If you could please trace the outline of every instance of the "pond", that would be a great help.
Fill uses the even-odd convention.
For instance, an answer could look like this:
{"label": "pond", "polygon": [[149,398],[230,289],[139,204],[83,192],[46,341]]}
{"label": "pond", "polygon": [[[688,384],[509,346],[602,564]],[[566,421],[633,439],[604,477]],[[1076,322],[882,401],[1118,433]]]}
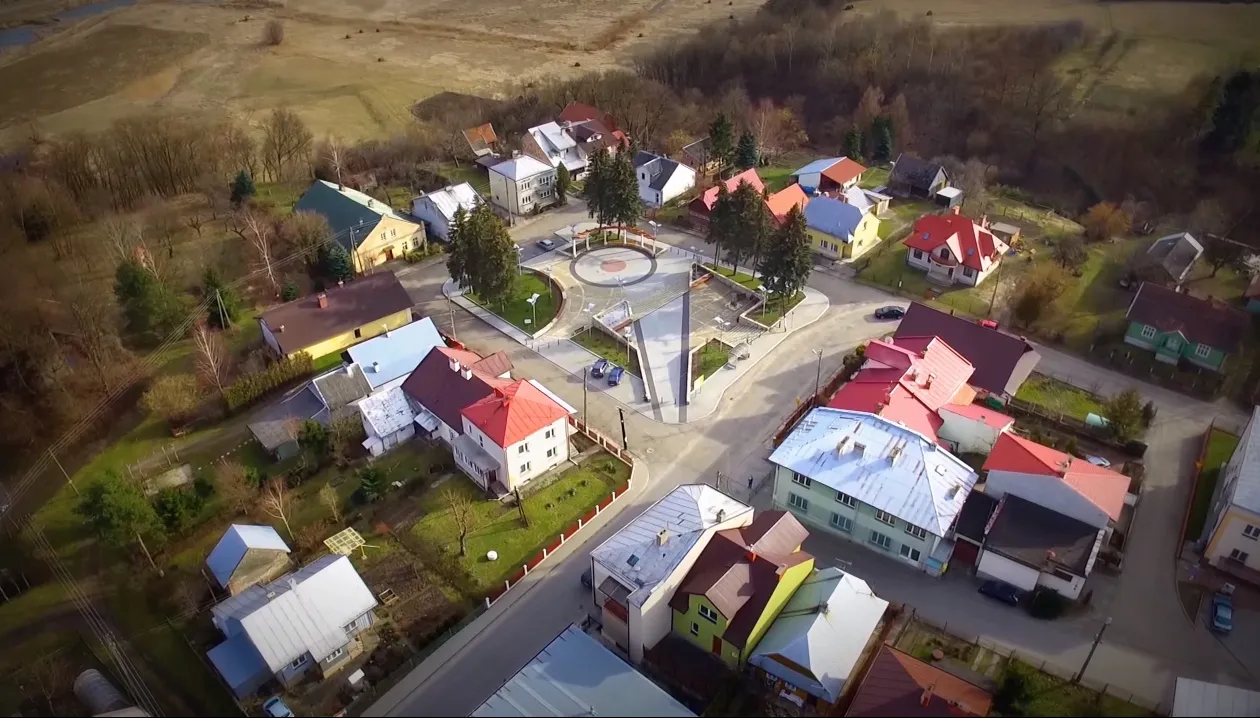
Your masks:
{"label": "pond", "polygon": [[43,22],[26,24],[0,30],[0,50],[32,44],[40,38],[40,31],[62,23],[79,21],[118,8],[134,4],[137,0],[100,0],[61,11],[49,17]]}

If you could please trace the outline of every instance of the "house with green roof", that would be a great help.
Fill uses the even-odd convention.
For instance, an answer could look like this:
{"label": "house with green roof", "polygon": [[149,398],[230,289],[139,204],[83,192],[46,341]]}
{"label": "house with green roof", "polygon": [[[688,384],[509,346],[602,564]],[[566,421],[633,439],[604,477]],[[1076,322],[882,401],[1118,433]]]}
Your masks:
{"label": "house with green roof", "polygon": [[321,180],[316,180],[295,205],[295,212],[306,211],[321,215],[328,221],[337,242],[343,246],[351,257],[356,273],[362,273],[385,262],[401,259],[406,252],[421,249],[426,241],[424,226],[409,220],[385,203],[359,191]]}

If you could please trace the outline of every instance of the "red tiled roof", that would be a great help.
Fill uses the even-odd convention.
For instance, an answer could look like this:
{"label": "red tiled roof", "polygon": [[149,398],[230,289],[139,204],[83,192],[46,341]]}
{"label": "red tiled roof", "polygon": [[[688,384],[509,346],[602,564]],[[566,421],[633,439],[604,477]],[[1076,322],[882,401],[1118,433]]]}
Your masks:
{"label": "red tiled roof", "polygon": [[1008,426],[1014,421],[1012,417],[978,404],[950,404],[942,407],[941,411],[949,412],[975,421],[979,421],[990,427],[1000,429]]}
{"label": "red tiled roof", "polygon": [[876,656],[856,692],[846,716],[895,716],[899,718],[977,716],[986,716],[991,708],[992,695],[981,688],[941,669],[923,662],[888,645],[883,645]]}
{"label": "red tiled roof", "polygon": [[946,313],[913,301],[894,333],[896,344],[913,349],[927,346],[933,337],[939,337],[967,359],[976,368],[970,380],[973,385],[998,394],[1013,394],[1032,371],[1040,356],[1031,345],[1021,338],[982,325],[974,321]]}
{"label": "red tiled roof", "polygon": [[858,178],[867,168],[855,161],[846,157],[841,159],[822,172],[821,175],[842,186]]}
{"label": "red tiled roof", "polygon": [[[732,177],[724,182],[728,192],[734,192],[742,183],[747,182],[759,193],[764,192],[764,184],[754,168],[751,168]],[[704,192],[699,199],[704,208],[711,211],[717,200],[720,185],[715,185]]]}
{"label": "red tiled roof", "polygon": [[809,198],[799,184],[793,184],[770,196],[766,201],[767,207],[773,217],[780,222],[784,220],[788,211],[794,206],[798,206],[803,209]]}
{"label": "red tiled roof", "polygon": [[954,260],[978,271],[985,271],[992,262],[1010,247],[967,217],[957,214],[947,213],[943,215],[926,215],[917,220],[911,233],[903,242],[908,248],[930,252],[947,245]]}
{"label": "red tiled roof", "polygon": [[616,131],[620,129],[618,122],[613,116],[585,103],[572,101],[559,114],[558,119],[563,122],[578,123],[593,120],[600,121],[609,131]]}
{"label": "red tiled roof", "polygon": [[982,468],[987,471],[996,470],[1058,478],[1115,520],[1119,518],[1130,483],[1129,478],[1112,470],[1094,465],[1089,462],[1012,434],[1001,434]]}
{"label": "red tiled roof", "polygon": [[509,447],[523,440],[569,414],[568,410],[524,379],[508,382],[500,380],[491,393],[462,409],[462,415],[501,447]]}

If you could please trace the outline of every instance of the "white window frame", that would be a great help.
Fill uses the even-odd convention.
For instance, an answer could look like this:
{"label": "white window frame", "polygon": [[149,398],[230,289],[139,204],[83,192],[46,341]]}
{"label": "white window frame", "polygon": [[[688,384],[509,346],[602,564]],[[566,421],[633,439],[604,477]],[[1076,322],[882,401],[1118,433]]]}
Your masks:
{"label": "white window frame", "polygon": [[798,473],[794,472],[792,482],[809,489],[812,485],[812,481],[810,478]]}
{"label": "white window frame", "polygon": [[853,523],[851,518],[833,512],[831,515],[830,525],[840,531],[847,533],[852,533]]}
{"label": "white window frame", "polygon": [[1210,346],[1200,343],[1196,345],[1194,353],[1197,358],[1207,358],[1210,356],[1212,349]]}
{"label": "white window frame", "polygon": [[391,228],[390,231],[390,238],[395,238],[397,235],[397,229],[395,228]]}
{"label": "white window frame", "polygon": [[326,663],[333,660],[338,658],[345,654],[344,646],[335,650],[329,654],[324,658],[322,662]]}
{"label": "white window frame", "polygon": [[840,491],[836,491],[836,501],[847,507],[856,508],[858,503],[857,498]]}
{"label": "white window frame", "polygon": [[1247,524],[1242,531],[1244,537],[1253,540],[1260,540],[1260,526]]}
{"label": "white window frame", "polygon": [[927,531],[921,527],[910,525],[912,524],[907,523],[905,532],[917,539],[922,540],[926,539]]}
{"label": "white window frame", "polygon": [[878,521],[887,525],[896,527],[896,517],[889,513],[875,508],[874,518]]}
{"label": "white window frame", "polygon": [[696,622],[692,622],[690,629],[690,634],[698,637],[700,632],[700,625]]}
{"label": "white window frame", "polygon": [[307,657],[305,653],[304,653],[293,661],[290,665],[290,669],[295,670],[305,665],[307,661]]}
{"label": "white window frame", "polygon": [[553,428],[548,428],[545,433],[545,438],[554,438],[555,434],[555,430],[553,426]]}
{"label": "white window frame", "polygon": [[1147,325],[1143,325],[1140,331],[1141,337],[1145,339],[1152,339],[1157,335],[1157,330],[1153,326]]}
{"label": "white window frame", "polygon": [[528,473],[531,468],[531,462],[527,461],[520,466],[521,473]]}
{"label": "white window frame", "polygon": [[899,551],[901,557],[917,563],[921,560],[921,553],[919,549],[911,547],[905,544],[902,544]]}
{"label": "white window frame", "polygon": [[1245,564],[1249,557],[1249,552],[1239,550],[1236,548],[1231,550],[1229,557],[1231,559]]}
{"label": "white window frame", "polygon": [[876,530],[871,530],[868,542],[884,550],[891,550],[892,538]]}
{"label": "white window frame", "polygon": [[552,447],[547,450],[546,455],[548,457],[555,457],[558,452],[556,447]]}
{"label": "white window frame", "polygon": [[529,448],[527,442],[523,442],[518,445],[518,454],[522,454],[528,452]]}
{"label": "white window frame", "polygon": [[699,604],[697,611],[700,616],[712,623],[716,624],[719,616],[716,612],[704,604]]}
{"label": "white window frame", "polygon": [[788,501],[789,506],[802,511],[808,511],[808,507],[809,503],[807,499],[801,497],[796,494],[789,492]]}

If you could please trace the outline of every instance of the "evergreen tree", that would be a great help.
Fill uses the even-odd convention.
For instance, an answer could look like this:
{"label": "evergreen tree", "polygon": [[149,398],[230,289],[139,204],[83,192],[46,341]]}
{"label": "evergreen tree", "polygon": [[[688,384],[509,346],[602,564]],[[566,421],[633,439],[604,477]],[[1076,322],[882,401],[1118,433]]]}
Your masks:
{"label": "evergreen tree", "polygon": [[184,305],[179,296],[162,282],[155,274],[134,260],[128,260],[119,264],[116,271],[114,292],[118,303],[122,310],[127,330],[139,338],[150,343],[159,341],[183,321]]}
{"label": "evergreen tree", "polygon": [[758,162],[758,150],[756,137],[750,132],[745,132],[740,136],[735,153],[735,164],[739,169],[744,170],[752,168],[756,166]]}
{"label": "evergreen tree", "polygon": [[727,189],[726,183],[719,184],[719,191],[709,218],[707,240],[714,245],[714,255],[713,262],[714,266],[718,265],[719,250],[727,243],[737,230],[736,226],[739,218],[730,193]]}
{"label": "evergreen tree", "polygon": [[237,319],[239,315],[239,301],[234,291],[224,285],[217,271],[213,268],[207,268],[203,276],[202,290],[203,298],[209,302],[208,313],[208,324],[221,329],[230,327]]}
{"label": "evergreen tree", "polygon": [[476,267],[475,262],[470,260],[472,256],[469,245],[471,234],[465,231],[469,221],[469,215],[463,207],[458,207],[455,212],[448,234],[448,244],[447,267],[449,275],[462,286],[466,287],[471,285],[471,271]]}
{"label": "evergreen tree", "polygon": [[734,142],[733,127],[731,122],[724,113],[719,113],[712,123],[709,130],[711,157],[718,162],[719,172],[731,163],[734,153]]}
{"label": "evergreen tree", "polygon": [[724,238],[726,255],[736,272],[744,260],[759,254],[769,228],[768,212],[763,197],[748,183],[742,182],[730,196],[731,211],[733,218],[731,233]]}
{"label": "evergreen tree", "polygon": [[588,165],[585,186],[585,194],[588,205],[588,216],[602,226],[611,224],[615,221],[610,210],[611,182],[611,172],[613,159],[606,149],[600,149],[591,159]]}
{"label": "evergreen tree", "polygon": [[767,290],[782,301],[790,299],[804,287],[812,268],[812,251],[803,213],[799,206],[793,206],[788,212],[783,223],[769,240],[761,266],[762,282]]}
{"label": "evergreen tree", "polygon": [[299,298],[300,294],[297,284],[291,279],[287,279],[283,284],[281,291],[281,297],[282,301],[287,302],[293,301]]}
{"label": "evergreen tree", "polygon": [[845,135],[844,142],[844,146],[845,156],[853,160],[858,161],[862,160],[862,153],[863,137],[861,131],[857,126],[853,126]]}
{"label": "evergreen tree", "polygon": [[238,173],[233,182],[231,189],[231,200],[232,204],[239,207],[244,202],[256,194],[256,189],[253,181],[248,173],[243,170]]}
{"label": "evergreen tree", "polygon": [[572,181],[571,175],[566,166],[562,162],[557,169],[557,179],[555,187],[557,195],[558,204],[562,206],[567,204],[567,197]]}
{"label": "evergreen tree", "polygon": [[893,134],[891,122],[888,118],[878,116],[873,123],[872,132],[875,141],[875,145],[873,157],[875,161],[882,163],[890,161],[893,151]]}
{"label": "evergreen tree", "polygon": [[86,489],[75,512],[83,516],[96,534],[106,543],[115,548],[124,548],[139,538],[153,544],[160,544],[165,538],[163,524],[153,507],[136,485],[126,480],[113,471],[108,471]]}
{"label": "evergreen tree", "polygon": [[632,161],[632,155],[628,152],[621,152],[614,159],[609,186],[609,211],[615,222],[623,227],[632,227],[636,225],[642,213],[642,203],[639,196],[636,174]]}
{"label": "evergreen tree", "polygon": [[338,242],[332,241],[323,246],[322,251],[321,265],[325,274],[335,281],[347,281],[353,278],[354,272],[348,251]]}
{"label": "evergreen tree", "polygon": [[517,246],[512,240],[506,228],[485,202],[471,213],[472,223],[466,231],[472,231],[473,237],[471,245],[477,249],[476,259],[477,269],[473,279],[472,290],[486,302],[501,306],[512,297],[518,276],[519,256]]}

